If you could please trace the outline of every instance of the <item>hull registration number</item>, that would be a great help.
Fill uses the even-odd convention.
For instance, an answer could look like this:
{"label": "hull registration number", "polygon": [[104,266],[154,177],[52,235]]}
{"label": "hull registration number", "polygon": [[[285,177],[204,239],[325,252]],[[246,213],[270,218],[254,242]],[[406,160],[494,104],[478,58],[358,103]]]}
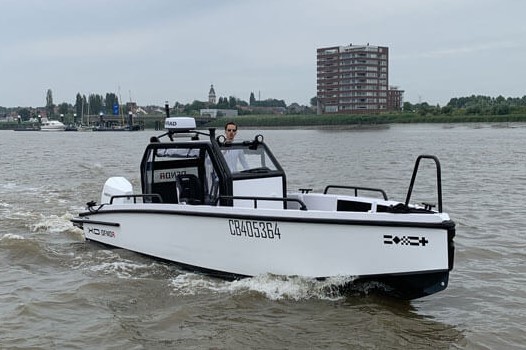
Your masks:
{"label": "hull registration number", "polygon": [[245,237],[251,238],[272,239],[281,239],[281,235],[280,228],[277,222],[272,222],[252,220],[247,220],[229,219],[228,222],[229,227],[229,231],[232,236]]}

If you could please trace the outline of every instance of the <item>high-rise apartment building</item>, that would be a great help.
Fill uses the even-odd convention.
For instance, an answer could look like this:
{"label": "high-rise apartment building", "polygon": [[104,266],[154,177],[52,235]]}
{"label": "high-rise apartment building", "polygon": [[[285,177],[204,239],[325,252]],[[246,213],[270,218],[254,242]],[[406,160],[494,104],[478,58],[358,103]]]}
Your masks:
{"label": "high-rise apartment building", "polygon": [[[317,49],[317,96],[319,113],[343,113],[347,114],[360,113],[376,113],[393,109],[393,103],[387,100],[390,96],[388,83],[389,71],[388,59],[389,55],[388,47],[365,45],[353,45],[347,46],[336,46]],[[397,90],[396,96],[400,98],[400,101],[396,101],[400,107],[402,90]]]}

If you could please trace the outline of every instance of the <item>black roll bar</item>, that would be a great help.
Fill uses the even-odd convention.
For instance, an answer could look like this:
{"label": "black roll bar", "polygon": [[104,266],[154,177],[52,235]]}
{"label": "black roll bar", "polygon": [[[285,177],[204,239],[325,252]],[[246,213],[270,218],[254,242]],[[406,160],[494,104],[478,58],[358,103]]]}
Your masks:
{"label": "black roll bar", "polygon": [[441,166],[439,161],[437,157],[433,155],[421,155],[417,157],[417,158],[413,172],[405,203],[406,207],[409,205],[410,199],[416,178],[416,177],[421,159],[430,159],[434,161],[436,166],[437,180],[437,184],[438,206],[438,212],[442,213],[442,196],[441,173]]}

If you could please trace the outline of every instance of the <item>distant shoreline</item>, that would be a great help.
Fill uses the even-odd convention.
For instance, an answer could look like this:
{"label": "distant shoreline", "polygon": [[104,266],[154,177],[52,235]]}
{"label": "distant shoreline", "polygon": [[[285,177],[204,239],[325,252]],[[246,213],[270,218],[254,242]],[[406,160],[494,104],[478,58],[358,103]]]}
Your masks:
{"label": "distant shoreline", "polygon": [[344,127],[352,129],[371,128],[385,128],[388,124],[441,123],[447,124],[454,123],[496,123],[519,122],[526,122],[526,115],[522,114],[494,115],[463,115],[453,116],[441,115],[433,116],[431,115],[423,116],[411,114],[381,114],[379,115],[284,115],[279,116],[273,115],[253,115],[230,117],[222,117],[203,126],[206,127],[222,127],[226,121],[234,121],[243,127],[249,127],[302,128],[340,128]]}
{"label": "distant shoreline", "polygon": [[[338,129],[351,129],[355,130],[382,129],[388,128],[390,124],[405,124],[428,123],[443,124],[466,123],[495,123],[526,122],[526,114],[488,115],[429,115],[425,116],[405,113],[398,114],[362,115],[247,115],[231,117],[221,117],[199,127],[204,128],[213,127],[222,128],[227,121],[234,121],[244,128],[258,128],[262,127],[269,128],[289,129],[298,128],[307,129],[311,128],[331,130]],[[164,116],[157,115],[140,117],[145,129],[154,129],[160,125],[164,125]],[[0,122],[0,130],[13,130],[20,127],[30,127],[33,123],[26,122],[21,124],[10,122]]]}

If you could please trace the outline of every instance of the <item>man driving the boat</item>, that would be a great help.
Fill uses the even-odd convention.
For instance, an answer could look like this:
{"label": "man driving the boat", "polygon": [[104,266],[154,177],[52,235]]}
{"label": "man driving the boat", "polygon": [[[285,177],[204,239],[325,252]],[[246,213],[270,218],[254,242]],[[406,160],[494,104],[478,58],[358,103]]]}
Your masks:
{"label": "man driving the boat", "polygon": [[[248,169],[249,167],[244,154],[243,150],[239,149],[227,149],[222,151],[225,159],[229,167],[232,172],[236,172],[242,170]],[[225,132],[225,144],[232,143],[234,140],[237,133],[238,127],[236,123],[230,121],[224,126]],[[241,165],[241,169],[238,168],[238,164]]]}

